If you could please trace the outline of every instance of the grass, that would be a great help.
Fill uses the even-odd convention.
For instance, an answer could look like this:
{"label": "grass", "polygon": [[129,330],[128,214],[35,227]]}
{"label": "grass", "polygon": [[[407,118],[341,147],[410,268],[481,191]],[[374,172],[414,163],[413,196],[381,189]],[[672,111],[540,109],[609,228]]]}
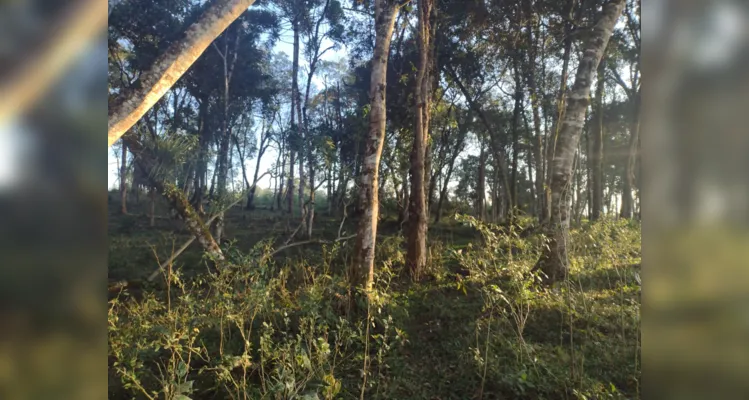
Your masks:
{"label": "grass", "polygon": [[[571,275],[567,281],[549,289],[537,289],[529,272],[538,255],[541,240],[534,234],[520,236],[471,220],[469,224],[446,221],[429,228],[431,258],[426,279],[415,285],[403,275],[403,242],[395,220],[383,221],[378,235],[376,293],[369,315],[346,315],[347,291],[345,272],[353,243],[294,247],[265,262],[266,249],[256,244],[271,237],[283,241],[295,225],[266,210],[245,211],[237,208],[227,213],[227,232],[235,269],[208,276],[197,245],[180,256],[171,273],[134,298],[125,293],[110,301],[110,398],[265,398],[269,399],[360,398],[363,376],[367,376],[364,399],[532,399],[639,398],[639,287],[632,276],[639,261],[639,227],[620,221],[605,221],[575,229],[570,236]],[[136,205],[131,205],[133,216],[118,216],[116,204],[110,206],[110,279],[142,279],[154,270],[157,256],[162,260],[189,238],[173,221],[158,219],[154,228]],[[316,236],[335,238],[340,220],[318,212]],[[348,221],[345,231],[354,232],[353,221]]]}

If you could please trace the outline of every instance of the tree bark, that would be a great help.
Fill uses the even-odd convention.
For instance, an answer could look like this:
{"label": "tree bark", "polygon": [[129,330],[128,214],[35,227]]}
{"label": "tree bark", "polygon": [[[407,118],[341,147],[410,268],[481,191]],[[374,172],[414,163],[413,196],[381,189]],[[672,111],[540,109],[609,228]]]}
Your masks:
{"label": "tree bark", "polygon": [[620,217],[630,219],[634,217],[634,199],[632,195],[632,191],[635,186],[635,169],[638,156],[639,127],[640,111],[640,92],[638,90],[633,99],[633,118],[630,127],[630,137],[627,164],[623,181],[622,206]]}
{"label": "tree bark", "polygon": [[543,151],[543,136],[541,125],[539,93],[537,86],[535,73],[536,65],[536,46],[539,40],[539,21],[533,18],[533,13],[530,1],[526,2],[527,38],[529,49],[526,75],[532,110],[533,118],[533,125],[535,136],[533,142],[533,157],[535,160],[535,192],[536,202],[534,207],[540,223],[543,221],[544,199],[544,163],[542,155]]}
{"label": "tree bark", "polygon": [[[23,57],[7,57],[3,54],[3,71],[0,81],[0,125],[4,125],[7,119],[12,118],[25,111],[47,93],[48,89],[57,82],[73,63],[80,59],[80,55],[99,35],[102,29],[106,27],[107,20],[104,16],[104,3],[98,0],[78,0],[65,3],[65,7],[60,7],[53,20],[47,27],[38,27],[45,30],[42,40],[23,49]],[[117,140],[109,140],[108,149]],[[4,8],[3,12],[12,12]],[[123,134],[128,129],[122,129]]]}
{"label": "tree bark", "polygon": [[605,67],[603,63],[599,63],[597,86],[595,95],[596,107],[595,114],[595,124],[592,130],[593,134],[591,161],[592,181],[592,212],[590,217],[591,221],[595,221],[599,219],[603,208],[603,148],[604,139],[603,108],[605,80]]}
{"label": "tree bark", "polygon": [[[517,195],[518,177],[519,132],[520,126],[521,109],[523,100],[523,92],[521,83],[520,70],[518,63],[519,54],[513,57],[513,67],[515,75],[515,101],[513,113],[512,128],[511,126],[512,136],[512,152],[513,150],[510,184],[510,202],[513,207],[518,207]],[[515,213],[511,210],[510,217],[512,218]]]}
{"label": "tree bark", "polygon": [[[229,90],[236,58],[239,42],[239,35],[237,35],[233,51],[234,56],[230,63],[229,59],[229,53],[228,36],[224,36],[224,49],[222,53],[214,42],[214,47],[222,59],[224,76],[223,99],[221,134],[219,141],[217,187],[217,196],[221,202],[225,197],[227,192],[227,183],[229,167],[231,162],[229,156],[231,133],[229,127],[228,115],[229,99]],[[224,212],[220,212],[215,221],[215,240],[220,244],[224,231]]]}
{"label": "tree bark", "polygon": [[157,167],[158,163],[155,156],[150,151],[144,147],[134,135],[129,134],[122,137],[124,141],[133,155],[136,162],[145,173],[144,175],[148,177],[150,185],[157,191],[163,195],[169,203],[171,207],[184,222],[186,227],[191,234],[196,237],[205,252],[215,260],[220,261],[224,261],[224,256],[220,248],[208,229],[203,223],[198,215],[190,204],[182,191],[174,185],[156,178],[152,172]]}
{"label": "tree bark", "polygon": [[126,215],[127,213],[127,186],[126,182],[127,168],[127,147],[123,141],[121,144],[122,147],[121,152],[121,161],[119,174],[120,184],[121,210],[121,214]]}
{"label": "tree bark", "polygon": [[109,108],[108,119],[108,148],[139,120],[152,106],[156,104],[202,54],[209,45],[235,20],[249,7],[253,4],[255,0],[216,0],[207,8],[199,19],[186,30],[184,38],[174,43],[160,56],[156,60],[150,68],[142,74],[132,88],[125,90],[116,97]]}
{"label": "tree bark", "polygon": [[399,6],[393,0],[375,0],[375,46],[373,54],[369,97],[371,106],[369,126],[359,180],[359,208],[363,213],[359,221],[355,246],[353,267],[351,273],[352,285],[362,285],[368,294],[371,290],[374,280],[374,259],[379,212],[378,195],[378,170],[385,135],[386,115],[386,82],[387,67],[390,45],[396,17]]}
{"label": "tree bark", "polygon": [[557,96],[557,112],[553,121],[551,131],[546,140],[546,170],[544,174],[545,179],[544,184],[543,216],[542,220],[543,224],[549,224],[551,216],[552,191],[551,187],[553,159],[556,151],[557,142],[564,115],[566,94],[568,77],[569,63],[572,47],[572,30],[574,27],[574,16],[575,0],[568,0],[567,21],[565,25],[565,34],[563,58],[563,63],[561,73],[560,86]]}
{"label": "tree bark", "polygon": [[568,202],[570,189],[573,161],[584,123],[585,112],[590,101],[590,87],[596,70],[611,36],[615,25],[623,10],[625,0],[614,0],[604,6],[600,17],[591,31],[583,49],[574,83],[571,89],[557,142],[551,167],[551,219],[548,228],[548,243],[534,269],[540,269],[546,276],[544,280],[548,283],[564,279],[568,271],[567,248],[567,237],[569,232],[570,214]]}
{"label": "tree bark", "polygon": [[486,159],[487,159],[483,143],[481,143],[481,147],[479,159],[478,174],[478,180],[476,192],[476,210],[479,220],[484,221],[486,220],[485,191]]}
{"label": "tree bark", "polygon": [[[294,214],[293,204],[294,190],[294,170],[296,166],[296,151],[298,150],[300,138],[298,124],[295,124],[296,114],[296,106],[298,99],[298,81],[299,59],[299,38],[300,30],[298,18],[296,15],[292,20],[293,30],[293,48],[292,71],[292,87],[290,111],[290,117],[291,135],[288,142],[290,154],[289,157],[289,175],[287,185],[287,211],[292,217]],[[301,124],[302,120],[297,123]]]}
{"label": "tree bark", "polygon": [[206,127],[206,122],[208,110],[208,99],[198,99],[198,139],[199,143],[198,158],[196,165],[196,169],[194,181],[194,193],[192,202],[198,213],[203,213],[203,200],[207,184],[206,180],[208,160],[209,139]]}
{"label": "tree bark", "polygon": [[149,215],[149,220],[150,218],[149,224],[150,228],[155,226],[155,197],[156,193],[154,189],[152,187],[149,191],[150,208]]}
{"label": "tree bark", "polygon": [[425,161],[428,138],[431,89],[431,48],[433,41],[430,17],[432,12],[433,0],[419,0],[418,7],[419,12],[418,21],[419,34],[418,38],[419,58],[417,74],[415,85],[415,102],[414,137],[410,160],[411,195],[409,201],[409,230],[407,244],[406,264],[412,280],[418,281],[426,265],[426,241],[428,217],[426,211],[425,176]]}

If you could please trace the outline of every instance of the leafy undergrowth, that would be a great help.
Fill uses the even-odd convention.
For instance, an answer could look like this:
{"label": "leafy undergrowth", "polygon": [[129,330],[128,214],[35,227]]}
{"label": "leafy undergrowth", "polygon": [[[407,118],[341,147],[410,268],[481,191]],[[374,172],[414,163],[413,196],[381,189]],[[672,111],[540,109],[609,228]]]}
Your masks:
{"label": "leafy undergrowth", "polygon": [[451,242],[445,233],[431,243],[427,278],[415,285],[403,275],[403,239],[397,235],[380,237],[377,251],[376,286],[368,312],[352,312],[345,267],[350,262],[352,243],[344,242],[301,250],[294,255],[273,259],[268,241],[260,241],[249,251],[238,244],[228,250],[232,265],[216,273],[186,274],[175,268],[164,272],[163,287],[132,296],[125,291],[109,302],[110,398],[195,399],[566,399],[639,398],[639,286],[636,279],[639,262],[640,228],[625,221],[604,221],[575,230],[570,235],[570,279],[547,289],[540,288],[531,269],[539,255],[543,238],[526,230],[527,220],[512,229],[484,224],[465,216],[442,230],[473,230],[473,240]]}

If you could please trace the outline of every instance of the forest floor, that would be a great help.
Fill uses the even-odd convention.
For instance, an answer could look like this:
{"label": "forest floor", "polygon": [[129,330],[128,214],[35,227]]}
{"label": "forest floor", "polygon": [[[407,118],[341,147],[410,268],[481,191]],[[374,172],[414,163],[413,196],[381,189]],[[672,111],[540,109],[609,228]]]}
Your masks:
{"label": "forest floor", "polygon": [[[397,222],[386,217],[380,224],[377,255],[377,295],[367,315],[349,315],[345,310],[347,291],[344,275],[354,241],[291,247],[272,257],[259,243],[272,239],[281,244],[296,226],[279,214],[264,210],[245,211],[238,207],[227,213],[227,248],[238,269],[211,275],[196,243],[173,264],[174,277],[160,277],[151,285],[144,279],[189,238],[178,222],[163,216],[151,227],[144,207],[130,205],[132,215],[118,215],[118,203],[110,205],[109,281],[123,280],[144,282],[110,300],[110,398],[154,398],[183,399],[264,398],[271,399],[358,398],[366,376],[365,399],[532,399],[639,398],[640,361],[638,268],[640,239],[639,226],[623,221],[605,221],[575,229],[570,236],[570,275],[568,281],[547,289],[537,287],[528,273],[538,255],[541,241],[537,233],[523,234],[466,220],[448,220],[429,227],[430,254],[428,271],[424,280],[414,285],[403,274],[403,241]],[[340,220],[318,212],[314,236],[330,240],[337,238]],[[354,232],[354,221],[346,221],[342,237]],[[165,208],[157,208],[157,215],[166,215]]]}

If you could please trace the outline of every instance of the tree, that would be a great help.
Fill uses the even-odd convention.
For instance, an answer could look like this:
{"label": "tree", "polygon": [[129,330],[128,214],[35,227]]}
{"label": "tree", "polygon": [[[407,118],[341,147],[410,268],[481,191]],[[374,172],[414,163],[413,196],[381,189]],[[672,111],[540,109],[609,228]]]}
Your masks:
{"label": "tree", "polygon": [[419,57],[417,75],[415,84],[414,133],[410,172],[411,182],[411,195],[409,199],[409,228],[406,261],[412,279],[417,281],[426,265],[426,241],[428,217],[426,208],[425,185],[425,163],[426,147],[428,140],[431,105],[433,50],[433,28],[432,24],[433,0],[419,0],[418,7],[418,39]]}
{"label": "tree", "polygon": [[202,221],[188,201],[183,192],[167,180],[159,176],[160,165],[159,158],[149,147],[144,145],[132,132],[122,137],[124,143],[133,154],[135,161],[143,171],[151,186],[165,197],[172,208],[184,222],[187,229],[198,241],[206,253],[215,260],[221,261],[225,259],[222,251],[206,226]]}
{"label": "tree", "polygon": [[590,88],[593,78],[613,31],[614,27],[622,12],[626,0],[613,0],[605,5],[598,20],[589,33],[580,58],[575,81],[567,98],[567,104],[554,151],[554,156],[551,167],[551,219],[548,226],[548,241],[540,258],[534,269],[542,271],[546,276],[546,282],[554,282],[565,278],[568,271],[567,248],[567,238],[570,222],[569,200],[573,161],[584,123],[585,113],[590,101]]}
{"label": "tree", "polygon": [[350,275],[354,285],[362,285],[368,294],[371,290],[374,280],[374,259],[379,211],[378,183],[379,175],[379,165],[385,136],[386,112],[387,67],[392,36],[396,17],[402,4],[394,0],[375,0],[375,44],[371,64],[371,73],[369,95],[370,101],[369,124],[359,178],[359,208],[362,213],[358,226],[355,246],[353,267]]}
{"label": "tree", "polygon": [[595,96],[595,124],[592,130],[592,153],[590,157],[591,163],[592,185],[591,189],[592,197],[592,203],[590,219],[594,221],[599,219],[603,206],[603,168],[604,134],[604,99],[605,77],[605,64],[601,63],[598,68],[598,75],[597,86]]}
{"label": "tree", "polygon": [[204,12],[198,21],[188,28],[183,39],[174,43],[158,58],[154,62],[150,68],[142,74],[132,87],[123,91],[110,103],[108,123],[108,148],[149,111],[201,55],[210,44],[235,20],[249,7],[253,4],[255,0],[215,0]]}
{"label": "tree", "polygon": [[121,208],[121,214],[127,214],[127,185],[126,181],[127,169],[127,147],[124,142],[121,145],[121,150],[120,165],[119,174],[120,186]]}

